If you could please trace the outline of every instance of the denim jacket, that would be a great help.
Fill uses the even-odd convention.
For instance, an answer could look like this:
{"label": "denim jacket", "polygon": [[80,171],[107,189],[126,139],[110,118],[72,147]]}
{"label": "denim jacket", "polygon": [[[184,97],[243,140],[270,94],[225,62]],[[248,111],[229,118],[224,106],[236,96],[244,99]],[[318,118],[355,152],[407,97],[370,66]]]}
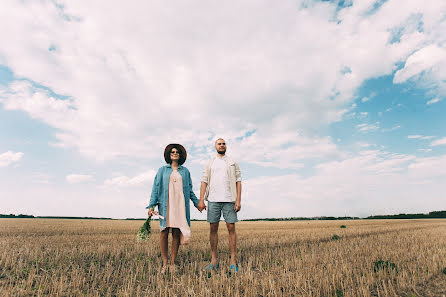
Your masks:
{"label": "denim jacket", "polygon": [[[157,205],[159,214],[165,218],[160,220],[160,228],[166,228],[167,210],[168,198],[169,180],[172,170],[171,165],[169,164],[159,168],[159,169],[155,177],[149,204],[146,208],[150,208]],[[192,182],[189,170],[185,167],[179,165],[178,170],[182,178],[183,186],[183,191],[185,202],[186,217],[189,227],[190,225],[190,206],[189,199],[192,200],[195,207],[199,204],[199,200],[194,193],[192,187]]]}

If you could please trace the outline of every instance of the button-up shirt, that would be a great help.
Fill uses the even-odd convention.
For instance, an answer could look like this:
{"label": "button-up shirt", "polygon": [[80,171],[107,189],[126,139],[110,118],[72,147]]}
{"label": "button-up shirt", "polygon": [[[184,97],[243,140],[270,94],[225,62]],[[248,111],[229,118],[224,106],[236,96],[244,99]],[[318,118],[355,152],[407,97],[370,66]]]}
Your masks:
{"label": "button-up shirt", "polygon": [[208,201],[217,202],[232,202],[231,190],[228,177],[227,170],[226,156],[221,157],[216,157],[211,167],[211,176],[209,186],[210,187],[209,192]]}

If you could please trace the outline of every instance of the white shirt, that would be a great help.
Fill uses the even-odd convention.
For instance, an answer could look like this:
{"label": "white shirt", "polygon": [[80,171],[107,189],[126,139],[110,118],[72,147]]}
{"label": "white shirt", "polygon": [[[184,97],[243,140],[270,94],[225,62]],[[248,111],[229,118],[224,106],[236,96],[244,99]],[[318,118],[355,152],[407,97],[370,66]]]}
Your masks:
{"label": "white shirt", "polygon": [[228,172],[226,160],[226,155],[221,158],[217,156],[213,162],[211,168],[211,176],[209,184],[209,192],[208,201],[215,202],[232,202],[231,190],[228,177]]}

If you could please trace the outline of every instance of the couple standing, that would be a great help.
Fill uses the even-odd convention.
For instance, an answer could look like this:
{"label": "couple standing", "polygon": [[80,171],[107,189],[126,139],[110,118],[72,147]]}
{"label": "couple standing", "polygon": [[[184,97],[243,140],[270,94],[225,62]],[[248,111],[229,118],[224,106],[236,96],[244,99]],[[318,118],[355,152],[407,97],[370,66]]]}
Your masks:
{"label": "couple standing", "polygon": [[[165,148],[164,157],[167,164],[160,168],[155,178],[148,208],[148,215],[157,214],[165,218],[160,218],[160,246],[163,263],[161,273],[165,273],[168,268],[168,238],[169,230],[172,234],[171,260],[170,270],[176,271],[175,261],[180,243],[188,244],[190,237],[190,209],[189,198],[200,212],[207,207],[203,200],[208,200],[207,213],[207,220],[210,224],[211,263],[204,267],[203,271],[211,271],[219,267],[217,260],[218,230],[220,218],[223,213],[229,235],[229,242],[231,253],[230,271],[238,271],[236,260],[236,237],[235,224],[238,220],[237,213],[241,208],[241,177],[239,165],[232,159],[226,155],[226,144],[224,139],[220,138],[215,141],[215,148],[217,155],[208,161],[204,170],[201,182],[200,199],[198,200],[192,189],[192,183],[189,170],[181,165],[186,161],[187,153],[183,146],[179,144],[170,144]],[[158,212],[153,210],[157,204]]]}

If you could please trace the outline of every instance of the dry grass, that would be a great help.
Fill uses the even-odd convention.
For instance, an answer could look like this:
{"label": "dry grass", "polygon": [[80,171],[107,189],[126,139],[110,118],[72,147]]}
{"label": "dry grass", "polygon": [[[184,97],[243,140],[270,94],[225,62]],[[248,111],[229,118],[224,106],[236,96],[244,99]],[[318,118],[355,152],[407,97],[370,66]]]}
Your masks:
{"label": "dry grass", "polygon": [[[222,223],[220,230],[220,269],[212,274],[199,271],[210,261],[207,222],[192,222],[192,239],[190,245],[180,247],[178,262],[180,268],[177,273],[164,275],[159,273],[161,263],[156,221],[152,225],[154,234],[150,242],[136,242],[135,235],[143,221],[50,220],[40,219],[0,219],[0,296],[271,296],[437,296],[446,295],[446,276],[441,272],[446,266],[446,220],[409,220],[274,222],[241,222],[237,224],[240,272],[235,275],[228,272],[229,255],[226,231]],[[375,264],[379,259],[395,265],[379,268]],[[340,239],[331,239],[335,233]]]}

